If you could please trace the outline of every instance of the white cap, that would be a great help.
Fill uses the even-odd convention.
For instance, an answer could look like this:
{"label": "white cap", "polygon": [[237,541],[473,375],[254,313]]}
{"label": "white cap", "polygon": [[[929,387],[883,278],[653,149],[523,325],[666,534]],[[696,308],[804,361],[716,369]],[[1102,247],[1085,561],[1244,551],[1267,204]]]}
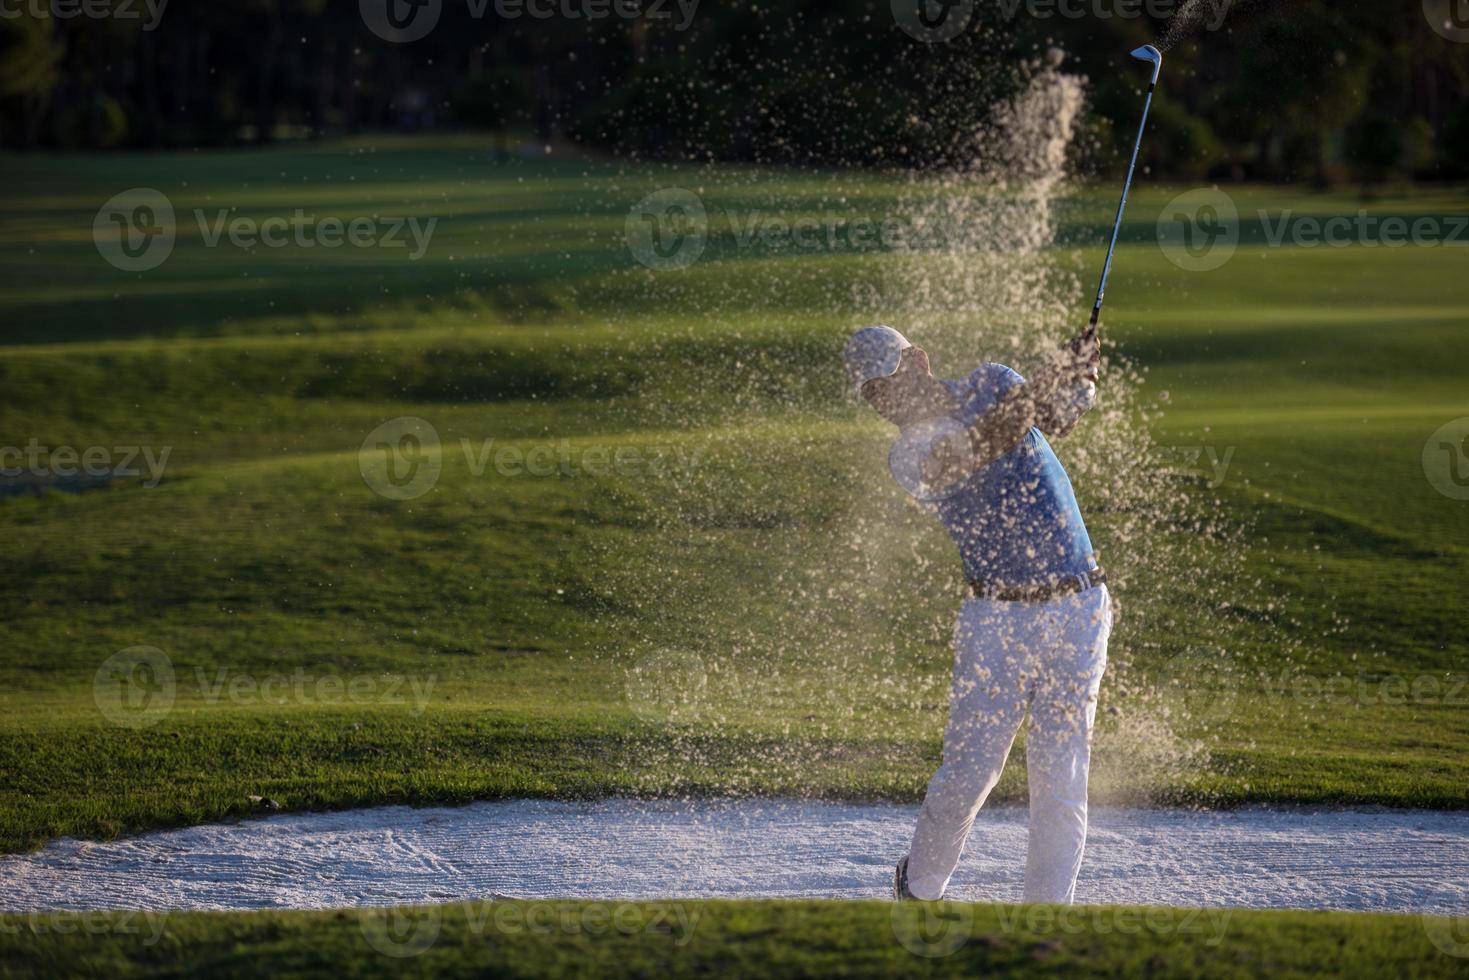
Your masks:
{"label": "white cap", "polygon": [[843,359],[848,378],[859,389],[869,379],[891,376],[898,370],[901,352],[912,345],[902,334],[889,326],[880,325],[863,328],[857,331],[848,339],[843,352]]}

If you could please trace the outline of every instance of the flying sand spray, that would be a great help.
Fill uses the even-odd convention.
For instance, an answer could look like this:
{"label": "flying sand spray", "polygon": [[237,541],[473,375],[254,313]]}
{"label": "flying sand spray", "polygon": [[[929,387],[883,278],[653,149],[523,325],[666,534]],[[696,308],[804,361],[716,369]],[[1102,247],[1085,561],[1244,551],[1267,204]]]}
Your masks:
{"label": "flying sand spray", "polygon": [[[942,450],[956,459],[973,461],[973,452],[967,428],[951,418],[941,417],[903,428],[889,455],[890,469],[899,483],[920,500],[931,501],[955,492],[961,482],[952,480],[939,484],[930,483],[926,477],[927,463],[934,453]],[[1079,339],[1088,343],[1096,334],[1106,286],[1152,97],[1161,68],[1162,53],[1150,43],[1130,52],[1131,57],[1151,63],[1152,71],[1145,102],[1115,219],[1088,327]]]}

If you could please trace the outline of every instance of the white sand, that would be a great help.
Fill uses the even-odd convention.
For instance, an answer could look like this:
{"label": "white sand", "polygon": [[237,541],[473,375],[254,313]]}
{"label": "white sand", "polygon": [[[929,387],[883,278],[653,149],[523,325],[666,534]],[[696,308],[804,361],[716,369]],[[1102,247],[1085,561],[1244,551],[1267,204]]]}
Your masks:
{"label": "white sand", "polygon": [[[283,815],[227,825],[208,825],[107,843],[61,840],[36,853],[0,859],[4,911],[63,908],[209,909],[348,906],[438,902],[503,895],[518,897],[652,898],[713,896],[881,898],[888,894],[892,862],[905,848],[916,808],[767,801],[679,803],[614,800],[592,803],[510,801],[449,808],[388,807],[328,814]],[[1198,906],[1298,907],[1455,913],[1469,912],[1469,813],[1397,811],[1278,811],[1259,809],[1204,813],[1170,810],[1096,809],[1077,901]],[[1009,807],[983,812],[951,889],[951,898],[1018,901],[1025,839],[1025,809]]]}

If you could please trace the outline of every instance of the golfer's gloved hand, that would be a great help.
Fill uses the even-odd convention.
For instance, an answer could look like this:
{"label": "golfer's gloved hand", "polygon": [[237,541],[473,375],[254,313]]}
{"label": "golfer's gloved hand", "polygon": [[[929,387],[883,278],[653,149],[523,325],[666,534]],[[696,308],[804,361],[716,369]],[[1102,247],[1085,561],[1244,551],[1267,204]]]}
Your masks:
{"label": "golfer's gloved hand", "polygon": [[1095,384],[1098,379],[1101,357],[1099,336],[1093,328],[1088,327],[1065,345],[1064,349],[1070,356],[1067,368],[1073,372],[1074,378]]}

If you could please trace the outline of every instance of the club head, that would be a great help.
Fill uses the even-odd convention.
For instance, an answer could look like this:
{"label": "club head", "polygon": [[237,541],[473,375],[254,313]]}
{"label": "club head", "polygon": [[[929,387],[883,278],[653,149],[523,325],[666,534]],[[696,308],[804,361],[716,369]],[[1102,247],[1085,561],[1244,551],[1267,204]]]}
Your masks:
{"label": "club head", "polygon": [[1155,83],[1161,70],[1162,54],[1156,47],[1150,44],[1146,44],[1129,52],[1132,58],[1150,63],[1153,67],[1151,81]]}

